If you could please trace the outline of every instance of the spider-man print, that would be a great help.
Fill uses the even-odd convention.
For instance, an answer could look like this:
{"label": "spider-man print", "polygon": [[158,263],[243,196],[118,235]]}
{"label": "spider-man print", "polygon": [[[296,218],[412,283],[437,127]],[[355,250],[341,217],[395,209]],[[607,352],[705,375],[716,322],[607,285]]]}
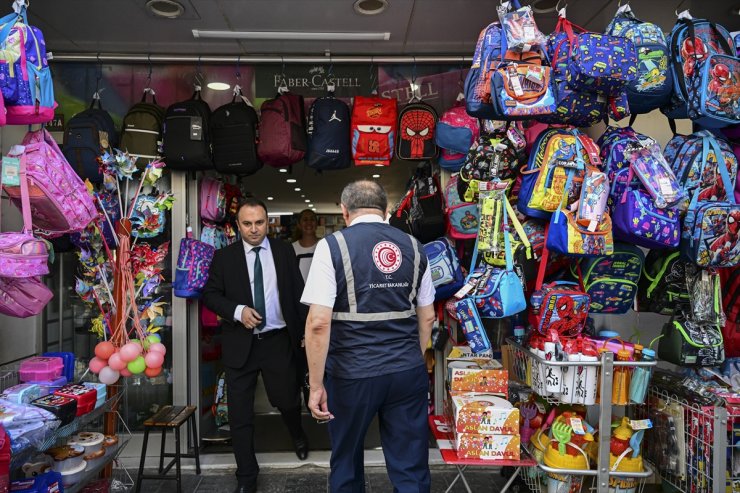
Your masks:
{"label": "spider-man print", "polygon": [[405,111],[401,117],[399,126],[401,140],[399,150],[399,157],[410,159],[422,159],[434,156],[434,132],[436,123],[436,119],[433,113],[424,109]]}

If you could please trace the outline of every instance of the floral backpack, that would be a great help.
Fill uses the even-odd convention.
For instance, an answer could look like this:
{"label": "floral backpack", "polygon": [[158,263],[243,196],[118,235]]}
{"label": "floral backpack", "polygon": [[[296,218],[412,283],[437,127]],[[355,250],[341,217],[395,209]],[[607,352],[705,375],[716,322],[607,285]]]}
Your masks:
{"label": "floral backpack", "polygon": [[210,265],[215,251],[214,247],[196,239],[192,238],[192,231],[188,226],[188,237],[181,239],[173,287],[174,295],[183,298],[199,298],[208,278]]}

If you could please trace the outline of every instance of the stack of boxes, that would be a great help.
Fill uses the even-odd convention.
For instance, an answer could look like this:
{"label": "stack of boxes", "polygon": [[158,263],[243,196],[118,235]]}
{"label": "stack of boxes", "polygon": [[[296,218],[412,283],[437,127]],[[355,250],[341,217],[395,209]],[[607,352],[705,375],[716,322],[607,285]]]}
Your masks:
{"label": "stack of boxes", "polygon": [[508,396],[508,373],[499,362],[493,359],[491,352],[474,354],[468,346],[455,346],[446,358],[448,394],[445,403],[445,411],[452,426],[458,457],[462,459],[520,460],[519,410],[506,400]]}

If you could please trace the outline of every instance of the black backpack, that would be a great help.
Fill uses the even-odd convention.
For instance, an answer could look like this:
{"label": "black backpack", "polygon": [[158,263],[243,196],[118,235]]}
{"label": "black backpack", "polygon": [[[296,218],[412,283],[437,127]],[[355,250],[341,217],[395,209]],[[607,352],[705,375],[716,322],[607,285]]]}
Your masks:
{"label": "black backpack", "polygon": [[446,230],[445,211],[445,203],[438,175],[432,172],[431,163],[426,162],[419,165],[415,175],[410,181],[408,191],[391,213],[389,220],[389,224],[410,234],[423,243],[428,243],[445,235]]}
{"label": "black backpack", "polygon": [[263,164],[259,159],[257,154],[258,132],[259,119],[256,110],[238,88],[235,92],[232,102],[221,106],[213,112],[210,123],[213,148],[213,161],[216,170],[225,174],[250,175],[262,168]]}
{"label": "black backpack", "polygon": [[308,166],[318,170],[331,170],[351,167],[352,157],[350,139],[350,111],[348,105],[330,93],[328,96],[316,99],[312,104],[309,110],[308,131],[308,150],[305,161]]}
{"label": "black backpack", "polygon": [[96,97],[92,101],[89,107],[71,118],[68,122],[64,135],[63,153],[70,164],[82,179],[88,179],[93,183],[102,183],[103,177],[99,167],[98,158],[104,150],[118,147],[118,135],[113,121],[109,113],[103,109],[100,99]]}
{"label": "black backpack", "polygon": [[209,124],[211,113],[210,107],[201,97],[200,90],[196,90],[190,99],[172,104],[167,108],[164,125],[163,144],[165,162],[169,168],[174,170],[191,171],[213,169],[213,161],[211,153],[211,137]]}
{"label": "black backpack", "polygon": [[696,272],[696,266],[680,258],[680,252],[675,250],[655,249],[649,252],[645,259],[642,274],[638,284],[638,311],[658,313],[664,315],[670,315],[690,308],[689,294],[686,282],[686,275]]}
{"label": "black backpack", "polygon": [[436,158],[438,149],[434,137],[438,116],[436,110],[428,104],[421,101],[408,103],[399,113],[397,147],[396,154],[399,159],[406,160],[430,160]]}
{"label": "black backpack", "polygon": [[[127,151],[132,158],[136,158],[136,164],[139,168],[143,168],[150,162],[161,156],[161,145],[165,111],[163,107],[158,105],[153,91],[146,89],[140,102],[131,107],[124,117],[122,127],[120,146],[122,151]],[[151,92],[152,96],[152,102],[146,102],[146,95]]]}

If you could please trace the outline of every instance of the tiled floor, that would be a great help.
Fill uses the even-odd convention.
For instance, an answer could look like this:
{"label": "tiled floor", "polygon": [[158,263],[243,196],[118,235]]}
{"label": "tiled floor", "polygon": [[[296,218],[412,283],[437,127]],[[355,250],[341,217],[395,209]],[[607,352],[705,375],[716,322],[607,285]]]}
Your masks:
{"label": "tiled floor", "polygon": [[[326,468],[307,465],[302,467],[291,469],[262,469],[258,481],[258,493],[318,493],[327,491],[328,472]],[[236,486],[235,476],[221,471],[217,474],[204,473],[198,476],[189,470],[183,477],[183,493],[231,493]],[[471,471],[464,473],[471,489],[477,493],[498,492],[506,481],[499,471]],[[394,491],[384,468],[380,467],[367,467],[366,472],[366,493],[385,493]],[[447,466],[432,466],[432,493],[444,493],[456,475],[456,470]],[[176,493],[176,485],[175,481],[148,480],[143,482],[141,491],[147,493]],[[515,485],[510,491],[514,493],[527,493],[526,485]],[[458,493],[467,491],[459,481],[449,493]]]}

